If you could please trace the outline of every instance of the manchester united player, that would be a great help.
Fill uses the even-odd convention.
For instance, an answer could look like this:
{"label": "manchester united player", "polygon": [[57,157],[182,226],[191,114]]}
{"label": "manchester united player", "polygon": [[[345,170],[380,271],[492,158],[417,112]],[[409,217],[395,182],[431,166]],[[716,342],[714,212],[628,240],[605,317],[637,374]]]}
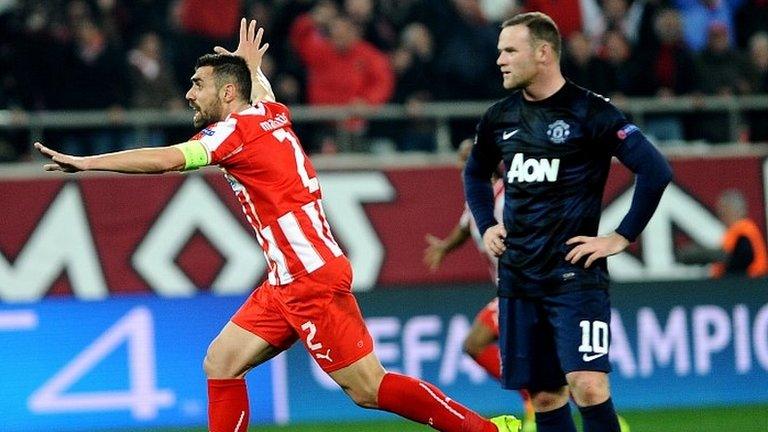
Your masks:
{"label": "manchester united player", "polygon": [[[580,410],[584,432],[620,432],[620,422],[615,411],[609,385],[610,359],[610,301],[607,257],[621,252],[638,237],[652,216],[673,173],[667,162],[636,126],[606,99],[565,79],[560,70],[561,39],[556,23],[544,13],[530,12],[515,16],[504,22],[499,36],[497,62],[510,95],[488,109],[478,124],[475,143],[464,171],[465,196],[489,252],[499,257],[499,320],[503,388],[530,390],[539,432],[577,432],[570,412],[569,395]],[[613,156],[636,174],[635,190],[629,211],[614,232],[598,237],[602,197]],[[494,220],[492,195],[489,180],[502,160],[505,167],[505,203],[502,222]]]}
{"label": "manchester united player", "polygon": [[36,142],[35,147],[53,162],[45,165],[45,170],[71,172],[94,170],[127,173],[158,173],[189,170],[208,165],[217,165],[222,168],[262,248],[269,267],[268,279],[254,291],[210,345],[204,363],[209,395],[209,427],[212,432],[246,431],[248,425],[249,407],[244,375],[251,369],[270,359],[300,339],[320,367],[361,407],[386,410],[442,431],[518,431],[521,423],[511,415],[488,420],[445,396],[438,388],[421,380],[385,371],[374,353],[372,341],[351,290],[352,270],[331,232],[323,211],[321,190],[313,165],[305,155],[292,127],[291,115],[287,107],[275,101],[268,82],[260,71],[261,59],[268,45],[261,45],[262,30],[256,32],[254,20],[247,28],[244,19],[241,23],[239,46],[233,54],[217,47],[217,53],[199,58],[186,97],[194,111],[194,126],[204,129],[187,142],[162,148],[145,148],[85,157],[76,157],[56,152]]}

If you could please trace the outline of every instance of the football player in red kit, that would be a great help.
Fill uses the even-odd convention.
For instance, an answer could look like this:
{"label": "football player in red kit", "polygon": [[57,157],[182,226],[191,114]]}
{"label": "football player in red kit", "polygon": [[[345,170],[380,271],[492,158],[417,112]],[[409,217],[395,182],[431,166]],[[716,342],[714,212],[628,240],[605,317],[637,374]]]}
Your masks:
{"label": "football player in red kit", "polygon": [[352,268],[332,234],[323,210],[322,194],[315,170],[293,130],[291,115],[287,107],[275,101],[269,83],[259,67],[268,44],[261,45],[262,30],[256,31],[255,20],[248,24],[242,20],[238,48],[233,54],[217,46],[215,54],[204,55],[198,60],[186,98],[193,109],[195,126],[203,129],[187,142],[166,147],[137,149],[85,157],[76,157],[60,153],[35,142],[36,148],[52,161],[44,169],[52,171],[76,172],[89,170],[128,173],[158,173],[189,170],[208,165],[217,165],[223,170],[262,249],[269,268],[267,280],[253,292],[210,345],[204,361],[209,397],[209,429],[213,432],[245,431],[248,425],[249,405],[244,377],[249,370],[265,362],[300,340],[321,368],[361,407],[386,410],[442,431],[458,432],[517,431],[521,423],[510,415],[488,420],[446,396],[435,386],[415,378],[385,371],[374,352],[372,340],[351,290]]}

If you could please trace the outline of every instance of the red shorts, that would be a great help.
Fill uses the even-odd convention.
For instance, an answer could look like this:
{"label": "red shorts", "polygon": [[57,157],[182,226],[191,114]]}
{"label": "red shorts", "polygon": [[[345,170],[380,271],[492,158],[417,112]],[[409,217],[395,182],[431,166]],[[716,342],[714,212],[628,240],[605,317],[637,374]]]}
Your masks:
{"label": "red shorts", "polygon": [[485,326],[495,334],[498,339],[499,334],[498,315],[498,297],[487,304],[476,316],[475,320],[479,322]]}
{"label": "red shorts", "polygon": [[275,286],[266,282],[256,289],[231,319],[233,323],[258,336],[279,349],[287,349],[300,338],[306,349],[324,371],[331,372],[350,365],[373,351],[373,341],[368,331],[356,300],[351,291],[352,271],[349,261],[342,256],[327,263],[318,270],[300,277],[287,285]]}

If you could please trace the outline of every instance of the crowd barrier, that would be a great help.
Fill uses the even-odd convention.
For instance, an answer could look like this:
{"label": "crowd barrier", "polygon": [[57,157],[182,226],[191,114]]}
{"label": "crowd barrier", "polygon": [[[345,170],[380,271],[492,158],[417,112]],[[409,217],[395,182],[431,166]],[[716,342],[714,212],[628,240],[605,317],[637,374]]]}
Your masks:
{"label": "crowd barrier", "polygon": [[[0,300],[12,302],[34,301],[49,295],[65,294],[84,299],[102,299],[115,293],[151,292],[170,297],[191,296],[206,287],[219,294],[243,294],[255,287],[264,277],[265,263],[260,249],[226,181],[218,170],[158,176],[91,175],[70,176],[41,173],[36,171],[0,175],[0,202],[9,203],[0,207]],[[453,165],[408,165],[397,160],[393,164],[359,169],[323,169],[319,173],[326,213],[336,238],[350,257],[355,271],[355,290],[411,284],[478,282],[488,280],[488,270],[481,255],[469,244],[448,257],[439,272],[428,272],[422,261],[428,232],[443,237],[456,225],[463,210],[463,193],[459,170]],[[675,176],[641,238],[627,251],[608,260],[613,279],[621,281],[705,278],[708,268],[679,262],[677,252],[685,243],[717,248],[725,228],[713,212],[719,193],[737,187],[746,197],[750,215],[765,232],[768,185],[768,161],[763,153],[733,156],[670,157]],[[600,233],[608,233],[617,227],[630,205],[633,189],[632,173],[615,163],[605,191]]]}

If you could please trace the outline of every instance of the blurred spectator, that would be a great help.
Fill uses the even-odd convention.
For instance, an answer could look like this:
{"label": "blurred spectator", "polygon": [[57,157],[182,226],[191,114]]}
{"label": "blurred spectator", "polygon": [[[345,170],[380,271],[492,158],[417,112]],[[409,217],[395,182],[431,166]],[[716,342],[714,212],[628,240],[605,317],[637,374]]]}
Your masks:
{"label": "blurred spectator", "polygon": [[194,65],[198,57],[211,51],[214,46],[230,46],[235,44],[234,39],[236,35],[242,12],[241,0],[217,0],[214,4],[207,0],[174,0],[170,8],[170,19],[174,29],[171,51],[175,54],[172,63],[177,74],[177,82],[187,84],[190,74],[190,65]]}
{"label": "blurred spectator", "polygon": [[420,120],[419,115],[425,102],[434,100],[436,93],[436,86],[438,72],[434,62],[434,47],[431,35],[427,27],[423,24],[412,23],[402,31],[401,44],[393,54],[392,61],[397,80],[397,84],[395,92],[395,102],[405,104],[408,111],[412,118],[407,127],[401,128],[402,134],[398,140],[398,150],[405,151],[434,151],[435,146],[434,124],[430,121]]}
{"label": "blurred spectator", "polygon": [[617,30],[631,43],[636,42],[640,23],[640,16],[636,14],[630,15],[629,10],[630,5],[628,0],[603,0],[602,5],[607,30]]}
{"label": "blurred spectator", "polygon": [[764,236],[755,222],[748,217],[747,201],[741,192],[735,189],[729,189],[722,193],[718,199],[716,209],[718,216],[726,225],[727,229],[722,239],[721,248],[724,257],[712,266],[711,275],[716,278],[728,275],[746,275],[752,277],[760,277],[768,275],[768,251]]}
{"label": "blurred spectator", "polygon": [[581,32],[575,32],[566,40],[564,53],[561,61],[561,65],[564,76],[578,85],[591,89],[596,92],[608,96],[612,88],[608,84],[608,66],[605,61],[594,54],[590,40]]}
{"label": "blurred spectator", "polygon": [[[116,15],[117,13],[116,21],[120,30],[123,34],[123,39],[126,46],[131,46],[136,44],[142,35],[148,32],[155,32],[161,35],[165,35],[168,31],[169,15],[169,9],[170,5],[173,0],[117,0]],[[166,51],[166,55],[169,59],[171,57]]]}
{"label": "blurred spectator", "polygon": [[[500,98],[504,95],[499,70],[495,63],[497,42],[499,31],[497,26],[487,21],[483,15],[477,0],[431,0],[423,5],[420,13],[424,14],[425,23],[431,30],[434,40],[436,69],[440,71],[437,75],[437,100],[484,100]],[[476,119],[466,120],[450,121],[451,136],[467,136],[474,134]],[[431,12],[425,6],[433,8]]]}
{"label": "blurred spectator", "polygon": [[[263,63],[280,99],[294,103],[350,105],[365,109],[391,100],[402,103],[411,116],[404,128],[356,119],[320,127],[323,135],[343,135],[364,146],[364,137],[383,135],[394,139],[401,150],[426,150],[434,148],[433,122],[420,119],[425,102],[447,100],[489,100],[503,96],[495,55],[499,22],[521,9],[538,9],[552,14],[564,36],[563,72],[570,80],[610,97],[649,96],[663,98],[695,94],[702,89],[708,94],[768,93],[766,65],[768,24],[768,0],[227,0],[212,3],[202,0],[0,0],[0,109],[28,110],[105,109],[118,118],[122,106],[167,108],[166,95],[188,84],[189,65],[215,45],[230,44],[242,14],[257,19],[272,47]],[[660,143],[704,138],[713,142],[731,139],[730,124],[724,123],[724,115],[678,114],[645,115],[646,131]],[[46,130],[46,135],[69,134],[71,139],[56,137],[53,141],[75,146],[83,139],[92,151],[120,147],[112,131]],[[748,112],[749,140],[768,143],[768,112]],[[311,35],[338,58],[330,59],[294,39]],[[475,121],[451,120],[452,135],[472,134]],[[313,122],[300,125],[310,152],[320,147],[312,136]],[[735,38],[739,47],[749,45],[750,61],[733,51]],[[152,58],[152,46],[165,47],[161,58]],[[20,152],[0,149],[0,158],[12,158]],[[684,27],[678,11],[664,8],[670,3],[679,7],[685,17]],[[699,50],[696,63],[686,41]],[[725,33],[729,49],[718,52]],[[9,142],[7,129],[0,141]],[[169,83],[165,74],[175,74]],[[160,143],[160,134],[151,139]]]}
{"label": "blurred spectator", "polygon": [[[183,101],[177,97],[181,93],[176,85],[173,72],[163,55],[162,41],[156,33],[150,32],[143,35],[135,48],[128,53],[128,76],[130,87],[132,93],[130,107],[138,109],[164,109],[179,110],[184,107]],[[160,129],[152,129],[144,139],[137,139],[133,137],[130,142],[139,143],[143,146],[158,146],[166,144],[165,136]]]}
{"label": "blurred spectator", "polygon": [[764,236],[755,222],[748,217],[747,201],[741,192],[735,189],[728,189],[719,196],[716,205],[716,212],[718,216],[725,224],[727,228],[722,238],[720,247],[716,249],[709,249],[696,246],[691,246],[681,249],[678,253],[678,258],[682,263],[697,264],[714,263],[710,269],[710,275],[715,278],[740,275],[752,277],[760,277],[768,275],[768,251]]}
{"label": "blurred spectator", "polygon": [[[762,32],[753,34],[749,41],[750,69],[751,76],[748,81],[752,84],[752,93],[764,95],[768,94],[768,33]],[[748,113],[749,127],[749,138],[751,142],[768,142],[768,111],[764,110],[762,111]]]}
{"label": "blurred spectator", "polygon": [[[394,75],[387,56],[371,44],[361,39],[359,29],[348,16],[338,14],[332,3],[323,1],[313,8],[311,13],[300,16],[293,24],[290,35],[291,44],[306,66],[307,72],[307,87],[308,103],[315,105],[354,105],[361,107],[386,103],[391,98],[394,87]],[[351,119],[340,125],[343,132],[349,137],[338,144],[343,146],[356,147],[366,145],[361,141],[366,131],[367,123],[361,119]],[[323,33],[323,29],[327,29],[328,37]]]}
{"label": "blurred spectator", "polygon": [[636,94],[635,88],[637,84],[641,79],[643,71],[639,69],[634,59],[631,45],[622,32],[618,30],[608,30],[603,37],[604,43],[601,50],[603,59],[607,67],[607,72],[605,78],[605,83],[601,86],[605,88],[606,95],[613,97],[621,97]]}
{"label": "blurred spectator", "polygon": [[[117,117],[126,103],[125,80],[125,64],[120,55],[109,43],[102,29],[92,21],[84,20],[75,29],[75,38],[70,48],[61,72],[61,93],[62,105],[68,109],[81,110],[107,110]],[[62,139],[62,150],[67,153],[80,155],[115,151],[121,148],[121,141],[117,132],[111,129],[102,129],[70,133]]]}
{"label": "blurred spectator", "polygon": [[524,0],[524,8],[528,11],[537,11],[542,12],[548,15],[554,20],[558,27],[562,37],[565,41],[575,32],[582,32],[589,38],[594,40],[602,34],[606,30],[605,18],[599,4],[596,0],[563,0],[559,1],[543,0]]}
{"label": "blurred spectator", "polygon": [[748,93],[750,89],[748,79],[745,73],[747,69],[744,57],[737,51],[731,47],[726,27],[719,23],[714,23],[709,27],[707,46],[700,54],[698,58],[698,69],[701,75],[700,88],[705,94],[722,95],[732,95]]}
{"label": "blurred spectator", "polygon": [[656,44],[655,20],[659,11],[668,7],[666,6],[667,0],[633,0],[627,13],[629,21],[633,23],[631,27],[637,30],[635,34],[630,33],[627,35],[638,53],[648,49],[652,49]]}
{"label": "blurred spectator", "polygon": [[500,24],[505,20],[513,16],[521,8],[518,0],[478,0],[481,12],[485,18],[487,20],[494,23]]}
{"label": "blurred spectator", "polygon": [[[644,96],[654,96],[665,98],[690,94],[697,90],[699,80],[693,55],[689,48],[684,44],[680,14],[675,9],[662,9],[656,14],[654,24],[655,36],[653,46],[639,52],[638,59],[639,69],[645,72],[641,79],[636,81],[635,95]],[[658,114],[647,117],[645,131],[657,142],[668,144],[681,141],[684,137],[683,122],[679,115],[671,114]]]}
{"label": "blurred spectator", "polygon": [[496,98],[502,95],[500,74],[496,65],[496,46],[499,30],[496,26],[486,21],[478,5],[477,0],[451,0],[445,13],[445,23],[451,28],[442,40],[436,40],[436,65],[439,71],[439,98],[450,100],[471,100]]}
{"label": "blurred spectator", "polygon": [[733,16],[734,12],[744,0],[674,0],[674,4],[680,11],[682,16],[684,33],[685,40],[689,48],[697,52],[702,50],[706,47],[708,38],[708,30],[713,23],[719,23],[723,25],[725,29],[727,37],[730,43],[734,43],[735,35],[733,27]]}
{"label": "blurred spectator", "polygon": [[[700,85],[703,92],[708,95],[730,96],[748,93],[750,88],[747,75],[748,66],[743,56],[731,47],[726,27],[718,23],[712,23],[709,28],[707,46],[699,55],[697,64],[700,75]],[[727,112],[711,112],[703,115],[701,121],[701,129],[704,139],[711,143],[723,143],[732,141],[731,129]]]}
{"label": "blurred spectator", "polygon": [[377,11],[378,5],[372,0],[344,0],[344,12],[358,27],[361,31],[362,38],[375,46],[381,50],[388,51],[394,48],[397,42],[397,32],[390,22],[383,15]]}
{"label": "blurred spectator", "polygon": [[753,35],[759,32],[768,32],[768,1],[764,0],[744,0],[740,7],[736,11],[734,22],[736,32],[737,47],[744,48],[748,46],[748,42]]}

